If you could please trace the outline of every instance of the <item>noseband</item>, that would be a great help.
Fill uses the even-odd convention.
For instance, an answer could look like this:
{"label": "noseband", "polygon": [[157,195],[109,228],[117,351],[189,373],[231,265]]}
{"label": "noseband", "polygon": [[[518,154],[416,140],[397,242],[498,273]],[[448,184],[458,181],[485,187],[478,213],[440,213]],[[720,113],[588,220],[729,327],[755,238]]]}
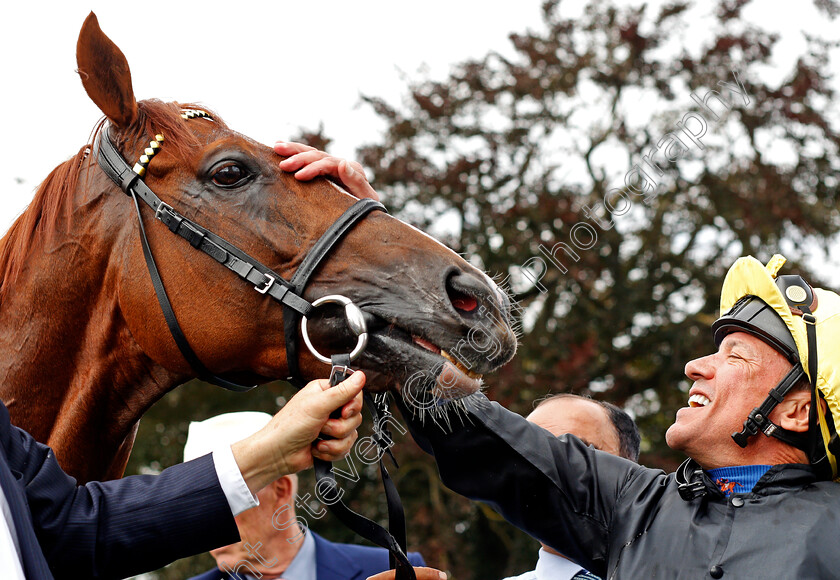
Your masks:
{"label": "noseband", "polygon": [[[143,181],[147,166],[160,149],[165,137],[156,135],[132,169],[116,148],[110,138],[110,126],[106,125],[97,136],[94,151],[98,164],[108,177],[133,199],[138,218],[140,237],[145,259],[160,306],[171,334],[183,356],[202,380],[233,391],[244,392],[256,387],[237,384],[216,375],[203,364],[190,346],[178,323],[157,268],[146,235],[138,198],[155,211],[155,217],[176,234],[251,284],[256,291],[277,300],[284,307],[283,318],[289,381],[299,389],[305,384],[299,374],[297,339],[297,325],[303,320],[302,332],[308,347],[319,360],[325,360],[310,344],[306,328],[306,318],[320,302],[310,303],[302,296],[309,279],[331,250],[360,220],[373,211],[386,211],[383,205],[371,199],[361,199],[348,208],[322,235],[309,251],[289,281],[224,239],[182,215],[158,197]],[[339,520],[363,537],[389,550],[391,567],[396,567],[396,580],[415,580],[415,575],[405,553],[406,539],[404,514],[396,489],[380,457],[379,464],[386,495],[390,523],[396,528],[397,538],[380,525],[351,510],[341,500],[330,463],[315,459],[315,467],[318,484],[326,493],[325,501]],[[387,411],[387,403],[375,401],[366,393],[366,401],[377,425],[384,424],[379,420]],[[347,309],[348,324],[357,335],[364,334],[364,319],[361,313]],[[184,119],[211,118],[205,111],[185,109],[181,115]],[[339,359],[347,366],[364,346],[360,339],[361,348],[349,354],[332,358],[333,367]],[[345,377],[330,377],[335,384]]]}

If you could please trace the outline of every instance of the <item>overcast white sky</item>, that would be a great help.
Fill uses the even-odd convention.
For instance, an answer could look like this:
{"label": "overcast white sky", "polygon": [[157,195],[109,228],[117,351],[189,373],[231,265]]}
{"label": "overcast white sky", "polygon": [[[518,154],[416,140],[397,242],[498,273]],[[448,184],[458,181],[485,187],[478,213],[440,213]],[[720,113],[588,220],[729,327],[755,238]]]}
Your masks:
{"label": "overcast white sky", "polygon": [[[101,115],[84,92],[75,70],[75,44],[81,24],[91,9],[97,14],[102,28],[125,53],[130,63],[136,97],[201,102],[218,111],[233,128],[266,144],[296,134],[299,127],[313,129],[323,122],[326,134],[334,139],[332,153],[353,158],[356,146],[375,139],[381,126],[368,107],[359,107],[359,95],[364,93],[397,103],[406,92],[407,78],[417,79],[422,69],[435,78],[443,77],[455,63],[496,50],[509,52],[508,33],[541,26],[540,0],[427,0],[409,3],[392,0],[339,0],[258,2],[154,0],[150,2],[50,1],[7,1],[0,24],[0,54],[5,55],[0,98],[4,135],[0,142],[0,232],[4,232],[29,201],[36,186],[52,168],[78,150]],[[801,30],[840,39],[836,25],[815,14],[810,2],[757,0],[745,15],[783,36],[767,75],[788,71],[804,47]],[[697,21],[688,32],[703,35],[703,21]],[[583,0],[567,0],[563,5],[580,5]]]}
{"label": "overcast white sky", "polygon": [[32,0],[5,3],[0,24],[0,54],[4,54],[3,81],[0,93],[5,137],[0,142],[0,232],[4,232],[30,199],[34,189],[54,166],[79,150],[101,114],[85,94],[75,70],[75,48],[80,26],[91,9],[96,13],[103,31],[124,51],[131,67],[136,97],[201,102],[216,110],[233,128],[266,144],[294,135],[299,127],[316,128],[323,121],[327,134],[335,139],[331,152],[352,157],[357,146],[374,138],[380,128],[368,107],[357,107],[362,93],[398,101],[406,86],[403,72],[416,79],[419,68],[427,66],[435,77],[446,75],[450,64],[509,45],[507,34],[540,23],[540,1],[432,0],[411,3],[388,0],[289,2],[206,1],[189,3],[167,0],[144,2],[67,1],[43,2]]}

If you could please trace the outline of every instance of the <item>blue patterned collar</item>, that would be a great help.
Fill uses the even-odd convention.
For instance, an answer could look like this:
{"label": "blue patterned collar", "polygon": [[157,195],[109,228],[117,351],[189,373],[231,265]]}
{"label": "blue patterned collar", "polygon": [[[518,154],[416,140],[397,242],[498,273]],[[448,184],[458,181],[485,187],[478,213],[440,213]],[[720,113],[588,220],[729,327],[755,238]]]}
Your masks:
{"label": "blue patterned collar", "polygon": [[739,466],[725,467],[708,470],[707,473],[710,478],[721,490],[727,498],[732,494],[749,493],[761,477],[770,469],[771,465],[747,465],[745,466]]}

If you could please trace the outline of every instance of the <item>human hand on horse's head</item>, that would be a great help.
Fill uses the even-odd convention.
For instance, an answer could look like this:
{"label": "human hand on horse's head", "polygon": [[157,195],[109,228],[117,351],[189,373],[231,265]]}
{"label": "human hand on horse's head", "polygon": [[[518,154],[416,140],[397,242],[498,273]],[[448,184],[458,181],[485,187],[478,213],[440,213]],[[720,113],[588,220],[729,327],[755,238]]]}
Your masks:
{"label": "human hand on horse's head", "polygon": [[379,201],[380,197],[370,184],[361,165],[356,162],[352,162],[333,156],[312,147],[299,143],[277,141],[274,146],[275,152],[288,158],[279,163],[280,169],[289,172],[294,172],[296,180],[307,181],[319,176],[324,175],[338,179],[345,188],[353,195],[359,198],[369,198]]}
{"label": "human hand on horse's head", "polygon": [[[362,391],[365,381],[364,372],[358,371],[331,389],[327,379],[312,381],[291,398],[263,429],[251,436],[230,446],[244,479],[250,490],[255,493],[280,477],[311,467],[314,457],[328,461],[334,461],[347,456],[357,438],[356,428],[361,424]],[[331,438],[312,444],[320,433]],[[330,413],[340,409],[340,418],[330,418]]]}
{"label": "human hand on horse's head", "polygon": [[[445,573],[436,569],[425,567],[414,567],[415,576],[417,580],[446,580],[447,576]],[[366,580],[394,580],[396,574],[396,570],[389,570],[370,577]]]}

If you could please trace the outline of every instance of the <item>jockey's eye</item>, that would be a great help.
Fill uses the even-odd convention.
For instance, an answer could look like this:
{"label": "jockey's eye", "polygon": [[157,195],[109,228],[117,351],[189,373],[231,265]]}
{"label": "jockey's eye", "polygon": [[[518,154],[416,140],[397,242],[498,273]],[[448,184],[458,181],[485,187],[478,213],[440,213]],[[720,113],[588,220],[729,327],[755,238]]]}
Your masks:
{"label": "jockey's eye", "polygon": [[230,188],[242,185],[250,178],[251,174],[245,166],[235,162],[229,162],[222,165],[213,171],[211,175],[212,181],[218,186],[226,188]]}

